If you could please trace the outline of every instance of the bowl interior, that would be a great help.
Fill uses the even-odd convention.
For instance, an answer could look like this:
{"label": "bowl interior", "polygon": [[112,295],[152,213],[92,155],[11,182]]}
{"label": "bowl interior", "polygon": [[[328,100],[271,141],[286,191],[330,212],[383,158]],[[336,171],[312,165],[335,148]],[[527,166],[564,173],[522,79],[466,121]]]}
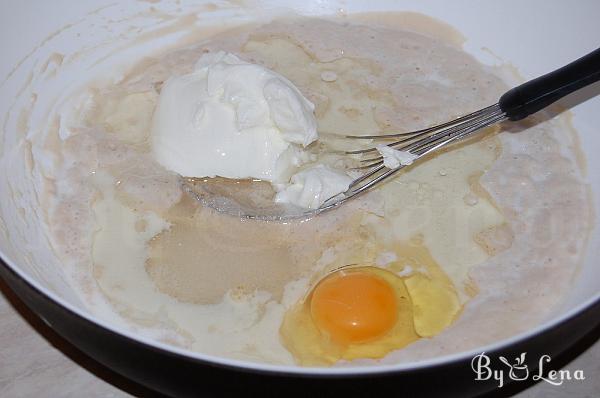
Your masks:
{"label": "bowl interior", "polygon": [[[23,156],[30,145],[28,138],[45,128],[54,107],[90,76],[109,73],[111,67],[135,56],[139,57],[183,38],[177,17],[192,12],[200,16],[192,22],[184,22],[195,28],[217,24],[225,18],[232,24],[252,20],[265,14],[274,15],[291,10],[302,14],[320,15],[389,10],[420,12],[444,21],[461,31],[466,38],[465,49],[486,64],[500,63],[499,59],[512,63],[525,80],[549,71],[594,49],[600,32],[595,16],[600,14],[600,3],[582,2],[576,9],[565,2],[548,7],[539,0],[524,3],[515,1],[454,1],[451,6],[443,1],[318,1],[257,1],[246,7],[223,2],[215,9],[199,2],[155,2],[91,0],[83,2],[62,0],[53,2],[14,2],[0,6],[0,47],[4,50],[0,66],[0,143],[0,254],[9,266],[55,299],[99,323],[104,321],[89,314],[66,281],[59,261],[48,242],[37,191],[46,177],[41,171],[48,158],[32,147],[33,157]],[[596,84],[564,100],[565,105],[573,105],[573,123],[580,135],[582,149],[587,156],[587,179],[592,192],[600,192],[600,138],[597,132],[600,121],[600,95],[600,85]],[[596,265],[600,254],[600,232],[596,227],[592,232],[585,257],[569,295],[547,322],[556,322],[600,297],[600,268]],[[158,13],[148,12],[151,7],[165,11],[173,18],[157,17]],[[30,114],[24,113],[36,92],[36,106]],[[600,195],[593,195],[595,213],[600,212]],[[69,60],[69,55],[79,53],[77,60]],[[59,63],[56,53],[66,55]],[[127,47],[136,41],[135,49]],[[117,329],[119,325],[107,325]]]}

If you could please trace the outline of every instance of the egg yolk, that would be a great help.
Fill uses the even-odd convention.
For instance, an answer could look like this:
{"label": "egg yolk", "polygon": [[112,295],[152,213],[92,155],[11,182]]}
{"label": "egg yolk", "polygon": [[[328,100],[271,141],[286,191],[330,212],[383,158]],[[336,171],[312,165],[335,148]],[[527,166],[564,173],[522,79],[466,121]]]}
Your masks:
{"label": "egg yolk", "polygon": [[375,275],[362,272],[347,272],[342,271],[321,281],[315,288],[312,295],[310,306],[311,315],[315,323],[320,330],[329,334],[332,340],[347,344],[363,342],[379,337],[389,331],[394,325],[397,319],[397,303],[394,290],[385,280]]}

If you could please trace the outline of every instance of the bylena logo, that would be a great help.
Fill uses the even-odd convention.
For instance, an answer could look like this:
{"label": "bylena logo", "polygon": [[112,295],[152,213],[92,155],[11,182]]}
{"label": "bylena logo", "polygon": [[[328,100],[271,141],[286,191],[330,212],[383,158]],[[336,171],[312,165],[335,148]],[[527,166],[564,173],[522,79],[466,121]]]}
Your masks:
{"label": "bylena logo", "polygon": [[556,386],[562,385],[567,380],[585,380],[585,376],[583,370],[577,370],[573,371],[567,370],[551,370],[546,372],[547,367],[552,358],[548,355],[543,355],[539,358],[537,372],[530,374],[528,366],[525,362],[527,353],[522,353],[511,362],[503,356],[498,357],[499,363],[492,364],[492,359],[484,352],[472,358],[471,365],[476,381],[491,380],[496,380],[499,388],[504,386],[506,380],[520,381],[527,380],[531,377],[532,381],[543,381]]}
{"label": "bylena logo", "polygon": [[509,367],[509,376],[511,380],[519,381],[522,380],[527,380],[529,373],[528,367],[525,363],[525,359],[526,353],[522,353],[519,357],[515,358],[515,364],[510,364],[508,360],[504,356],[500,356],[499,359],[500,361]]}

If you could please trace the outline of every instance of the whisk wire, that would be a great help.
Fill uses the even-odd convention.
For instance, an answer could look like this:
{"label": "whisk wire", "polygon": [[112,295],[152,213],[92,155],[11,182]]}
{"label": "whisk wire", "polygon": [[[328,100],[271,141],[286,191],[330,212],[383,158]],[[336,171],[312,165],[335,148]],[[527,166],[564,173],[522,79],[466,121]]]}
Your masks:
{"label": "whisk wire", "polygon": [[[375,141],[388,140],[392,138],[402,138],[386,145],[394,149],[417,155],[417,159],[442,148],[453,142],[457,141],[484,129],[508,118],[498,103],[469,114],[439,125],[411,132],[390,134],[363,136],[346,136],[351,139],[367,139]],[[381,183],[405,167],[401,165],[392,169],[386,167],[382,156],[360,160],[367,164],[354,168],[354,170],[369,170],[365,173],[351,182],[347,191],[342,194],[328,199],[319,210],[325,210],[335,207]],[[362,155],[378,151],[377,146],[359,150],[347,151],[346,154],[353,155]]]}

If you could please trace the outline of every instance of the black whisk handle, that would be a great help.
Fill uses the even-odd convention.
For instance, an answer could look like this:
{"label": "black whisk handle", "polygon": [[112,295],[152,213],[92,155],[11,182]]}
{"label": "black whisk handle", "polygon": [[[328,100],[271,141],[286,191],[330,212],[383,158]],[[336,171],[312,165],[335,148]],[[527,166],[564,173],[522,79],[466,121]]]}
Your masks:
{"label": "black whisk handle", "polygon": [[561,68],[520,85],[506,92],[499,100],[500,107],[506,114],[509,120],[515,121],[520,120],[544,108],[565,96],[588,85],[600,80],[600,47],[594,51]]}

